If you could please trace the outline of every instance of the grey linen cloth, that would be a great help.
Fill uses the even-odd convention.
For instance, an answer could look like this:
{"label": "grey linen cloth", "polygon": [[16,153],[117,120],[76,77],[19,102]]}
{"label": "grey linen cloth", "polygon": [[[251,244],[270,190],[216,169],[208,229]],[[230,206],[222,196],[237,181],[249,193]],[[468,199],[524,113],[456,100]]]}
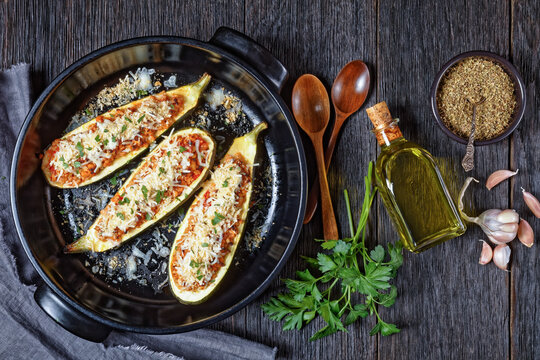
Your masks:
{"label": "grey linen cloth", "polygon": [[277,349],[217,331],[203,329],[187,333],[170,335],[149,335],[117,332],[113,331],[103,343],[93,343],[79,338],[65,330],[40,309],[33,297],[36,286],[41,280],[27,258],[16,234],[10,209],[9,196],[9,171],[12,153],[18,132],[23,121],[30,108],[30,68],[28,64],[20,64],[0,73],[0,226],[0,359],[13,359],[154,359],[275,359]]}

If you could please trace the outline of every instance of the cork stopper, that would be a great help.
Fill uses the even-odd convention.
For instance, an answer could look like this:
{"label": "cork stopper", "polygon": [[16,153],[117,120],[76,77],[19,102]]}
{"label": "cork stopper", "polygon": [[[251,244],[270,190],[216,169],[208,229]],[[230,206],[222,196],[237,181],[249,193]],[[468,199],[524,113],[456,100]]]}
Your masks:
{"label": "cork stopper", "polygon": [[374,131],[383,129],[389,125],[393,122],[393,120],[387,105],[385,101],[384,101],[377,104],[372,107],[365,109],[374,127]]}
{"label": "cork stopper", "polygon": [[373,131],[378,141],[379,145],[389,145],[391,141],[392,141],[403,136],[397,124],[397,120],[394,120],[391,115],[386,102],[383,101],[365,110],[366,111],[374,127]]}

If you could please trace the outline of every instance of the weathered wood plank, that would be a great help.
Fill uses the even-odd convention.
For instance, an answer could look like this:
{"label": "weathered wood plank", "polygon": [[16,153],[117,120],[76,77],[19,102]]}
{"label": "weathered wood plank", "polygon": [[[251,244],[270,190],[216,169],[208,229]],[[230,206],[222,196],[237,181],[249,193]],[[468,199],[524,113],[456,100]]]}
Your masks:
{"label": "weathered wood plank", "polygon": [[[540,71],[538,65],[540,58],[540,4],[536,2],[524,2],[516,1],[513,5],[513,49],[512,53],[513,61],[523,77],[527,93],[527,109],[521,124],[514,133],[512,145],[512,168],[520,168],[520,173],[513,181],[513,206],[531,225],[535,231],[537,240],[540,232],[540,220],[535,218],[524,203],[520,188],[522,187],[540,198],[540,172],[538,167],[539,163],[540,144],[537,138],[540,133],[540,116],[538,112],[540,105],[540,100],[537,96],[540,92]],[[538,359],[540,355],[540,286],[538,282],[540,277],[540,252],[538,242],[530,249],[515,241],[512,246],[511,289],[511,315],[510,319],[511,333],[511,355],[513,359]]]}
{"label": "weathered wood plank", "polygon": [[[379,354],[381,359],[442,358],[507,358],[509,349],[509,324],[508,320],[509,296],[507,285],[509,276],[491,265],[483,267],[477,264],[480,248],[477,240],[483,236],[477,227],[471,226],[467,234],[419,255],[407,254],[397,282],[399,296],[394,307],[380,309],[382,318],[397,322],[403,328],[401,333],[391,337],[380,337]],[[459,164],[466,148],[451,140],[437,127],[430,109],[429,92],[434,76],[445,62],[455,55],[468,50],[483,49],[507,56],[509,40],[509,10],[507,1],[472,1],[434,2],[429,5],[421,1],[394,1],[380,0],[379,11],[378,99],[387,101],[394,116],[401,118],[400,125],[405,137],[426,147],[434,156]],[[493,170],[507,167],[509,161],[508,140],[497,144],[477,149],[476,166],[471,175],[483,179]],[[498,207],[509,207],[508,185],[501,186],[489,192],[479,185],[468,193],[468,198],[478,211]],[[395,233],[382,206],[379,210],[379,243],[396,240]],[[458,183],[465,177],[461,168],[457,164]]]}
{"label": "weathered wood plank", "polygon": [[[290,70],[290,80],[283,92],[284,99],[290,104],[291,91],[295,80],[303,73],[312,73],[320,78],[329,91],[336,75],[347,62],[361,58],[374,69],[376,52],[376,2],[342,2],[338,1],[284,2],[268,1],[254,2],[246,1],[246,33],[267,47]],[[259,305],[284,288],[277,279],[265,294],[247,309],[246,332],[251,339],[264,342],[271,338],[279,348],[279,356],[294,359],[341,359],[360,358],[377,359],[376,338],[368,336],[371,321],[366,321],[361,325],[351,326],[349,334],[337,334],[313,343],[308,342],[309,337],[323,325],[322,321],[315,321],[302,331],[281,332],[281,325],[261,316]],[[375,140],[369,131],[370,127],[360,112],[350,118],[342,131],[329,174],[329,181],[334,204],[342,234],[349,236],[342,190],[346,188],[350,190],[354,211],[358,214],[363,188],[363,178],[369,160],[375,157]],[[305,263],[300,259],[300,255],[315,255],[320,248],[313,239],[323,236],[319,211],[310,224],[305,226],[294,252],[281,274],[281,277],[293,277],[296,270],[305,268]],[[308,160],[314,157],[311,142],[306,137],[304,143]],[[313,161],[309,168],[315,169]]]}

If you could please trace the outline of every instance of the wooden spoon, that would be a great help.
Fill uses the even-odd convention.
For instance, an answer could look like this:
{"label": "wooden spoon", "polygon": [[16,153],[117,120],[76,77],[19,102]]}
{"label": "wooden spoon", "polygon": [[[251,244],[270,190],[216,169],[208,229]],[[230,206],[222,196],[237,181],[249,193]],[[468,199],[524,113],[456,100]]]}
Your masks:
{"label": "wooden spoon", "polygon": [[[336,118],[334,126],[325,154],[325,161],[326,171],[328,171],[335,146],[342,126],[351,114],[357,111],[362,106],[366,99],[370,85],[370,77],[369,70],[365,63],[359,60],[355,60],[347,64],[339,73],[334,82],[331,93],[333,103],[336,114]],[[306,212],[304,220],[304,224],[310,222],[316,210],[318,204],[319,186],[316,179],[308,196]]]}
{"label": "wooden spoon", "polygon": [[304,74],[295,83],[292,94],[292,109],[297,122],[301,128],[305,131],[312,141],[315,149],[321,194],[323,221],[324,238],[327,240],[338,240],[338,231],[327,180],[323,146],[323,136],[330,118],[330,107],[328,94],[324,86],[318,78],[310,74]]}

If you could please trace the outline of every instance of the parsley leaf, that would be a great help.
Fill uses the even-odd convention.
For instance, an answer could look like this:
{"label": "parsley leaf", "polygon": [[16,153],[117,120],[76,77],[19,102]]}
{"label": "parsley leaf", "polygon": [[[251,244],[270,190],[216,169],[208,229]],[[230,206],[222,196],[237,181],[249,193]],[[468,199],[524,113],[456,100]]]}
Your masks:
{"label": "parsley leaf", "polygon": [[145,218],[147,221],[151,220],[152,218],[150,214],[148,213],[146,213]]}
{"label": "parsley leaf", "polygon": [[[124,133],[126,131],[127,127],[127,126],[128,125],[124,124],[121,129],[121,133]],[[112,140],[115,141],[117,140]]]}
{"label": "parsley leaf", "polygon": [[121,220],[125,220],[125,217],[123,213],[118,212],[117,214],[116,212],[116,216],[120,218]]}
{"label": "parsley leaf", "polygon": [[77,168],[81,167],[81,163],[79,161],[75,161],[74,163],[74,167]]}
{"label": "parsley leaf", "polygon": [[111,184],[114,186],[116,186],[118,182],[117,175],[116,173],[110,180]]}
{"label": "parsley leaf", "polygon": [[142,191],[145,200],[148,200],[148,190],[144,184],[141,188],[141,193]]}
{"label": "parsley leaf", "polygon": [[83,157],[84,155],[84,148],[81,143],[80,141],[78,142],[77,142],[76,146],[75,146],[79,153],[79,157]]}
{"label": "parsley leaf", "polygon": [[229,185],[229,181],[228,183],[229,178],[226,178],[222,184],[222,187],[228,187]]}
{"label": "parsley leaf", "polygon": [[201,247],[207,247],[210,245],[208,243],[204,242],[201,244]]}
{"label": "parsley leaf", "polygon": [[160,167],[159,170],[160,174],[162,174],[166,172],[164,168],[162,167]]}
{"label": "parsley leaf", "polygon": [[137,121],[139,125],[141,122],[142,122],[145,116],[145,114],[144,114],[140,116]]}
{"label": "parsley leaf", "polygon": [[211,222],[214,226],[218,224],[219,222],[225,218],[224,216],[216,212],[215,211],[215,215]]}
{"label": "parsley leaf", "polygon": [[124,118],[127,122],[132,123],[132,121],[129,117],[125,116],[124,117]]}
{"label": "parsley leaf", "polygon": [[370,162],[365,182],[365,195],[359,222],[355,232],[347,190],[344,190],[351,237],[338,240],[321,241],[322,251],[315,257],[302,257],[308,264],[316,269],[317,273],[313,273],[309,270],[297,271],[297,279],[282,279],[287,288],[286,292],[280,293],[261,306],[262,310],[273,321],[283,321],[283,330],[300,329],[319,315],[327,324],[311,335],[310,341],[314,341],[340,331],[347,332],[345,327],[369,315],[375,316],[378,323],[370,330],[370,335],[381,333],[384,337],[401,331],[394,325],[383,321],[377,311],[377,305],[388,307],[393,305],[397,296],[397,288],[391,283],[403,261],[402,251],[403,247],[401,243],[389,244],[387,250],[379,245],[370,251],[366,246],[365,242],[367,218],[376,193],[371,183],[373,165]]}
{"label": "parsley leaf", "polygon": [[179,149],[179,151],[183,153],[184,152],[186,151],[186,148],[182,146],[180,146]]}
{"label": "parsley leaf", "polygon": [[164,193],[164,191],[162,190],[157,190],[156,197],[155,196],[155,201],[159,204],[161,201],[163,197]]}

